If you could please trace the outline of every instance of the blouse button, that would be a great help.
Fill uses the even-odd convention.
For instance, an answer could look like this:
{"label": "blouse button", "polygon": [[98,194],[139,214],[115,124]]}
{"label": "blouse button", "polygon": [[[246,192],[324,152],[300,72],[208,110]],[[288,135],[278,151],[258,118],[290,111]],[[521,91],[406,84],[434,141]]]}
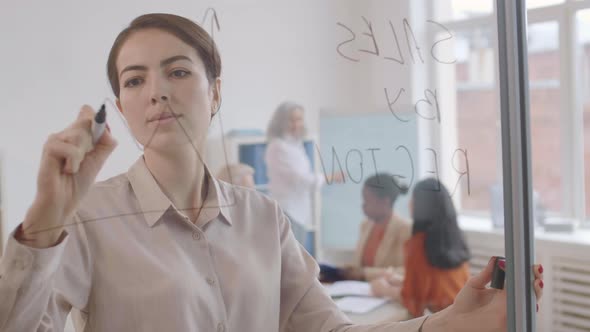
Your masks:
{"label": "blouse button", "polygon": [[194,231],[192,235],[193,239],[199,241],[201,239],[201,235],[200,232],[196,231]]}
{"label": "blouse button", "polygon": [[213,286],[215,283],[215,281],[211,278],[207,278],[206,281],[210,286]]}

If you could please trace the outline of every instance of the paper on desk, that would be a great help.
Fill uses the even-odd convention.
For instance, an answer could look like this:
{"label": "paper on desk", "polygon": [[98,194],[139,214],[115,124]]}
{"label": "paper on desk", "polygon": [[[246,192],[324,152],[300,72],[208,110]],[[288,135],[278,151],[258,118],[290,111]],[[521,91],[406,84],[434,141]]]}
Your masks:
{"label": "paper on desk", "polygon": [[335,301],[335,302],[340,309],[341,310],[348,313],[363,314],[367,313],[388,302],[389,299],[362,296],[364,297],[352,296],[348,296],[339,299]]}
{"label": "paper on desk", "polygon": [[356,281],[339,281],[326,286],[328,293],[331,297],[352,296],[371,296],[370,284],[366,282]]}

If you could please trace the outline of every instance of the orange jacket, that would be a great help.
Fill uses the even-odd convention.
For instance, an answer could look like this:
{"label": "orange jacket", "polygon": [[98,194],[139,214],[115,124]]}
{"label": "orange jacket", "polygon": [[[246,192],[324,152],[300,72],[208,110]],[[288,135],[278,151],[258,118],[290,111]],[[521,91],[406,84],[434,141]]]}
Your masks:
{"label": "orange jacket", "polygon": [[469,266],[467,262],[456,268],[450,269],[443,269],[432,266],[427,259],[425,248],[425,233],[417,233],[410,238],[405,244],[405,274],[401,294],[402,302],[412,316],[418,317],[423,315],[426,308],[433,312],[439,311],[452,304],[457,294],[465,284],[469,278]]}

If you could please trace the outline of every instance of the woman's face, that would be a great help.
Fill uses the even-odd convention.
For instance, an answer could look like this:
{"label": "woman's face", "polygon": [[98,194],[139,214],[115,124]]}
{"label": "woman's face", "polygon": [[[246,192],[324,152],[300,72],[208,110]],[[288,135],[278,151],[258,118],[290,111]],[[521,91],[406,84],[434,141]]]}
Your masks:
{"label": "woman's face", "polygon": [[298,108],[299,109],[296,109],[291,112],[289,130],[289,134],[290,134],[294,137],[298,138],[302,138],[304,134],[305,127],[304,122],[304,113],[302,109]]}
{"label": "woman's face", "polygon": [[366,216],[370,219],[374,221],[379,221],[385,217],[390,213],[391,209],[391,205],[388,198],[381,198],[372,191],[365,186],[362,191],[363,201],[363,211]]}
{"label": "woman's face", "polygon": [[209,85],[204,64],[194,49],[170,33],[156,29],[145,29],[131,34],[121,48],[116,63],[119,77],[120,91],[118,105],[126,119],[135,138],[147,149],[166,151],[188,147],[201,147],[205,141],[212,114],[219,106],[219,97],[220,79],[216,80],[214,85]]}

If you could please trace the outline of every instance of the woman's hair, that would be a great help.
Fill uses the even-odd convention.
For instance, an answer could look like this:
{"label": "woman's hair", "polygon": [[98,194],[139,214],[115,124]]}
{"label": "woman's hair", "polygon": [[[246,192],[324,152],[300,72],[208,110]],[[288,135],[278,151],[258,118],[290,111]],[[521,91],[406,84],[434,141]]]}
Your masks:
{"label": "woman's hair", "polygon": [[288,101],[285,101],[280,104],[274,112],[267,129],[267,137],[269,140],[275,138],[283,138],[289,127],[291,119],[291,115],[295,110],[299,109],[303,110],[302,106],[296,103]]}
{"label": "woman's hair", "polygon": [[141,15],[132,21],[128,27],[121,31],[115,40],[109,54],[107,65],[107,72],[111,87],[115,96],[119,99],[120,89],[118,75],[118,69],[116,65],[117,58],[122,47],[127,39],[135,32],[146,29],[158,29],[170,33],[192,47],[197,53],[206,68],[206,72],[209,83],[211,84],[221,75],[221,61],[217,47],[214,41],[204,29],[189,19],[177,15],[158,13]]}
{"label": "woman's hair", "polygon": [[408,188],[406,185],[400,184],[394,176],[388,173],[378,173],[370,177],[365,180],[364,187],[369,190],[377,196],[381,198],[390,198],[392,207],[400,194],[405,194],[408,192]]}
{"label": "woman's hair", "polygon": [[449,269],[457,267],[470,259],[470,252],[463,235],[458,225],[456,211],[449,193],[442,183],[437,180],[432,178],[428,178],[417,183],[414,189],[412,197],[413,203],[413,234],[421,232],[426,233],[425,244],[425,249],[428,260],[433,266],[444,269]]}

